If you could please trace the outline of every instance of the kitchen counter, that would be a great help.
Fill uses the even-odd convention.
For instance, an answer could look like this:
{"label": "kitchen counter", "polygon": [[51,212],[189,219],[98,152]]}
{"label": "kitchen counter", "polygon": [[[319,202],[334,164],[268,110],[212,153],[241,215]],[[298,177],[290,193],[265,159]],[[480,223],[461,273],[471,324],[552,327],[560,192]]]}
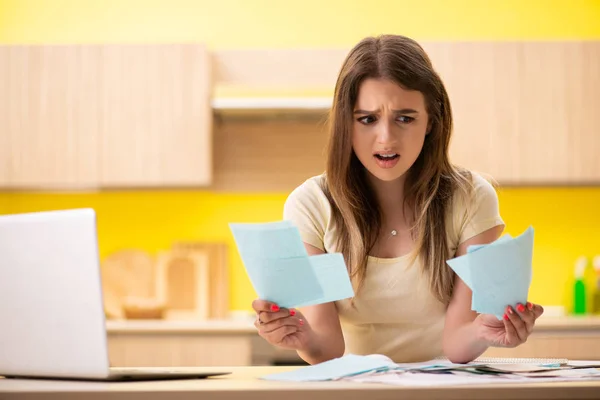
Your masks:
{"label": "kitchen counter", "polygon": [[230,333],[243,334],[256,334],[256,329],[253,325],[253,321],[239,320],[210,320],[200,321],[168,320],[108,320],[106,325],[109,334],[124,333],[189,333],[212,334],[226,334]]}
{"label": "kitchen counter", "polygon": [[[194,321],[158,320],[107,320],[108,341],[111,362],[114,366],[125,367],[150,366],[246,366],[299,364],[304,363],[294,351],[281,349],[269,344],[258,335],[251,319]],[[489,348],[483,355],[489,357],[514,357],[525,358],[534,357],[600,360],[600,316],[569,316],[565,317],[541,317],[527,342],[515,348]]]}
{"label": "kitchen counter", "polygon": [[[253,320],[246,320],[242,319],[236,320],[226,320],[185,321],[177,320],[111,320],[107,321],[107,329],[109,333],[152,333],[167,332],[190,333],[208,333],[212,334],[217,333],[237,333],[256,334],[256,329],[253,324]],[[591,315],[587,316],[543,317],[538,319],[535,329],[536,332],[545,332],[569,330],[574,331],[600,330],[600,315]]]}
{"label": "kitchen counter", "polygon": [[587,315],[583,316],[575,316],[553,317],[540,317],[537,322],[534,330],[540,332],[558,330],[600,330],[600,315]]}

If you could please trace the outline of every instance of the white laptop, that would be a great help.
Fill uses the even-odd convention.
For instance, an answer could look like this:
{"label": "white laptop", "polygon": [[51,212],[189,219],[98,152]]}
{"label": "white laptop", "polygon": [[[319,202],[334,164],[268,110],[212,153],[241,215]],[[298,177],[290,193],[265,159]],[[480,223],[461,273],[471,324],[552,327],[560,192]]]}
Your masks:
{"label": "white laptop", "polygon": [[144,380],[205,378],[209,376],[222,375],[230,372],[213,372],[191,373],[172,368],[158,369],[154,368],[118,369],[109,367],[106,329],[97,241],[96,216],[93,209],[75,209],[0,216],[0,376],[17,377],[98,380]]}

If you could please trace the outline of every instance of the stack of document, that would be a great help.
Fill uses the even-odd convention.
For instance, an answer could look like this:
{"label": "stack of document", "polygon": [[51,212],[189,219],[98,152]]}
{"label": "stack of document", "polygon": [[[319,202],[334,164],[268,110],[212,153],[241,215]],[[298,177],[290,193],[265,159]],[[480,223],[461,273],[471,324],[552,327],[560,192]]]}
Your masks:
{"label": "stack of document", "polygon": [[349,354],[342,357],[325,362],[280,373],[271,374],[261,377],[265,380],[286,381],[336,381],[341,380],[359,382],[384,383],[399,385],[422,386],[457,385],[465,384],[542,381],[600,380],[600,362],[579,362],[529,359],[527,363],[514,363],[510,361],[481,363],[477,361],[465,364],[456,364],[446,360],[434,360],[418,363],[395,363],[386,356],[376,354],[364,356]]}
{"label": "stack of document", "polygon": [[503,236],[491,244],[483,245],[469,246],[465,255],[447,261],[448,264],[472,291],[472,310],[484,314],[492,314],[501,319],[508,305],[515,307],[518,303],[526,304],[532,278],[533,228],[529,227],[526,231],[517,237],[513,238],[509,235]]}
{"label": "stack of document", "polygon": [[281,307],[289,308],[313,305],[340,300],[355,296],[342,254],[337,253],[309,256],[304,246],[298,229],[289,221],[264,223],[233,223],[229,225],[241,258],[254,289],[260,299],[270,301]]}

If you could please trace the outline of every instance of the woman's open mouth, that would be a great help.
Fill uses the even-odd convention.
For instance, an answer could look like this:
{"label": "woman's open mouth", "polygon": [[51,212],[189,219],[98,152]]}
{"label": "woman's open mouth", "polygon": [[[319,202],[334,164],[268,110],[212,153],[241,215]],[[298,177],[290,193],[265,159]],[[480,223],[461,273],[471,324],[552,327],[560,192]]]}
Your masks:
{"label": "woman's open mouth", "polygon": [[375,153],[374,156],[376,163],[382,168],[391,168],[395,166],[397,164],[400,157],[399,154],[395,153]]}

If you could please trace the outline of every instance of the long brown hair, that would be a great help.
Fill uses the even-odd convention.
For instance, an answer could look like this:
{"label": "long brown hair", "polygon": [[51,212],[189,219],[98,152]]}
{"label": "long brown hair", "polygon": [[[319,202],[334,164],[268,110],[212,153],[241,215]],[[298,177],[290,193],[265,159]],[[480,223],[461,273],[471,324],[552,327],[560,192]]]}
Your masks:
{"label": "long brown hair", "polygon": [[352,144],[353,109],[357,100],[360,84],[366,78],[386,78],[409,90],[417,90],[423,94],[429,118],[429,129],[421,153],[408,171],[405,183],[405,203],[401,205],[412,215],[411,234],[416,245],[412,255],[421,259],[424,271],[428,275],[431,292],[442,302],[448,304],[453,289],[454,273],[446,264],[446,260],[450,257],[445,224],[446,212],[457,189],[467,194],[471,189],[470,173],[452,165],[449,160],[448,151],[452,128],[452,114],[448,95],[442,81],[434,69],[429,58],[421,46],[410,38],[396,35],[363,38],[348,54],[343,64],[336,83],[333,105],[329,117],[330,136],[328,146],[324,190],[332,206],[333,221],[339,233],[337,248],[343,254],[353,279],[361,287],[366,274],[367,258],[378,237],[382,222],[381,212],[373,192],[370,187],[364,167],[353,152]]}

